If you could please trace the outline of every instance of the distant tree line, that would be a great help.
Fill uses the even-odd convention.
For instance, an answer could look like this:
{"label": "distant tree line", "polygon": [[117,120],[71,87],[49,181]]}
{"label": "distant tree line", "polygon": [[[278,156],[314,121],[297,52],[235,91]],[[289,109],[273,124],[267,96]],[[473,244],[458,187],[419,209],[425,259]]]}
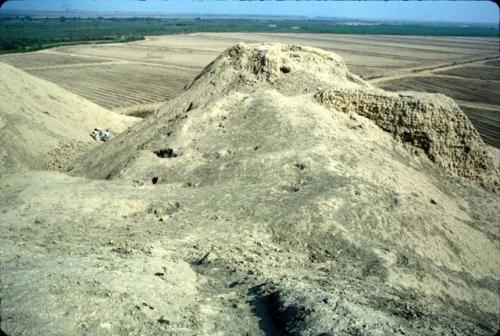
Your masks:
{"label": "distant tree line", "polygon": [[247,19],[191,18],[91,18],[71,17],[43,18],[28,16],[0,16],[0,52],[15,52],[30,51],[62,45],[93,42],[97,43],[124,42],[139,40],[149,35],[181,34],[199,32],[276,32],[287,33],[291,32],[310,33],[357,34],[412,35],[443,36],[473,36],[494,37],[498,36],[498,27],[478,26],[438,26],[411,24],[400,25],[392,24],[364,24],[348,25],[338,21],[320,20],[289,20]]}

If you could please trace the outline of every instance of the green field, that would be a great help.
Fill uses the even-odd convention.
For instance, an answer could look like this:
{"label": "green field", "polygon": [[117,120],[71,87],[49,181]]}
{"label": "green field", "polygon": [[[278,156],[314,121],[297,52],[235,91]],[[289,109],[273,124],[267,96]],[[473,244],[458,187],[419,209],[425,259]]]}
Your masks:
{"label": "green field", "polygon": [[294,20],[203,18],[86,18],[73,17],[47,18],[41,17],[0,15],[0,53],[32,51],[63,45],[89,42],[94,43],[125,42],[143,39],[145,35],[157,35],[180,34],[199,32],[264,32],[287,33],[291,32],[312,33],[395,35],[447,36],[470,36],[493,37],[498,36],[498,27],[478,26],[461,26],[402,24],[386,24],[358,23],[354,25],[332,20]]}

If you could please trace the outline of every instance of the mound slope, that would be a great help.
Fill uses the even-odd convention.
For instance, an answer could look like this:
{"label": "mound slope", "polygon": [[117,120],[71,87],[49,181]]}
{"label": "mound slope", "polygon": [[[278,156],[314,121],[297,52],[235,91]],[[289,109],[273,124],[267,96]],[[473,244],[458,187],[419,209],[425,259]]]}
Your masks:
{"label": "mound slope", "polygon": [[81,142],[86,143],[90,141],[90,132],[96,127],[110,128],[116,132],[121,132],[138,119],[124,117],[108,111],[51,83],[42,80],[4,63],[0,63],[0,138],[2,145],[0,151],[0,173],[5,173],[21,166],[27,166],[31,168],[40,168],[43,155],[57,148],[62,145]]}

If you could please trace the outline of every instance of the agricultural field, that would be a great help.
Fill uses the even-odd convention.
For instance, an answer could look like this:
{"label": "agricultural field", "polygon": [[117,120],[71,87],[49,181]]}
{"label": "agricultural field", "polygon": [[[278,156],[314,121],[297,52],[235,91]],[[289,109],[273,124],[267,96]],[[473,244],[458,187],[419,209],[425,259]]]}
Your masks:
{"label": "agricultural field", "polygon": [[498,94],[500,88],[499,83],[492,81],[466,80],[460,77],[449,77],[436,75],[438,76],[419,76],[403,78],[402,79],[385,82],[380,86],[385,89],[392,90],[413,90],[425,92],[429,92],[442,93],[455,99],[455,100],[496,105],[500,105],[500,98]]}
{"label": "agricultural field", "polygon": [[500,148],[500,99],[499,95],[500,89],[500,65],[497,59],[492,61],[480,61],[457,66],[447,67],[443,70],[428,71],[407,76],[379,80],[377,85],[388,90],[410,90],[428,92],[443,93],[455,99],[481,134],[486,142]]}
{"label": "agricultural field", "polygon": [[1,61],[22,69],[25,70],[55,67],[65,67],[71,65],[81,66],[98,63],[106,62],[106,59],[86,56],[66,55],[58,53],[42,52],[36,53],[16,54],[4,55],[1,57]]}
{"label": "agricultural field", "polygon": [[496,67],[500,66],[500,60],[498,59],[496,60],[494,60],[485,62],[485,65],[498,66]]}
{"label": "agricultural field", "polygon": [[437,76],[418,76],[385,82],[381,85],[384,89],[395,90],[410,90],[426,92],[442,93],[455,99],[456,100],[477,103],[484,103],[492,105],[500,105],[500,97],[497,92],[500,92],[500,82],[496,81],[482,80],[470,80],[467,78],[455,76],[451,77],[435,75]]}
{"label": "agricultural field", "polygon": [[116,109],[139,105],[148,104],[166,101],[177,95],[182,90],[184,83],[196,75],[197,72],[153,65],[119,62],[115,63],[97,64],[92,66],[68,67],[63,71],[58,67],[48,68],[28,71],[33,75],[53,82],[68,90],[92,101],[108,109]]}
{"label": "agricultural field", "polygon": [[498,80],[500,77],[500,66],[464,66],[461,67],[443,71],[437,71],[436,74],[441,75],[455,76],[469,79],[490,80]]}
{"label": "agricultural field", "polygon": [[125,114],[146,115],[164,102],[179,94],[194,77],[223,50],[239,42],[249,43],[262,42],[307,45],[335,52],[341,56],[352,71],[377,86],[391,90],[410,90],[442,93],[453,97],[469,116],[488,143],[500,147],[500,124],[497,116],[500,111],[498,93],[500,89],[500,65],[498,49],[499,38],[480,37],[405,36],[273,33],[197,33],[181,35],[149,36],[143,40],[126,43],[74,45],[28,53],[0,55],[0,61],[11,64],[36,76],[55,83],[102,106]]}
{"label": "agricultural field", "polygon": [[499,138],[500,136],[500,114],[498,108],[494,109],[486,109],[475,106],[471,107],[462,104],[461,108],[464,111],[480,133],[486,142],[500,148]]}

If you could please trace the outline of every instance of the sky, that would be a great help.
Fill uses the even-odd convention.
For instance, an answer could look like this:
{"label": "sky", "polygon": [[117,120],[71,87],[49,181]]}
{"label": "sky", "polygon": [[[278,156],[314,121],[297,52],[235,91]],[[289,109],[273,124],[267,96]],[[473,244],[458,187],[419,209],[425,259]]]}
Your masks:
{"label": "sky", "polygon": [[499,7],[491,1],[230,1],[149,0],[144,1],[130,0],[18,0],[14,1],[10,0],[1,7],[0,12],[11,10],[79,11],[102,12],[160,12],[167,15],[193,14],[198,15],[265,15],[304,16],[313,17],[317,16],[356,19],[375,20],[439,22],[460,22],[498,24],[499,20]]}

